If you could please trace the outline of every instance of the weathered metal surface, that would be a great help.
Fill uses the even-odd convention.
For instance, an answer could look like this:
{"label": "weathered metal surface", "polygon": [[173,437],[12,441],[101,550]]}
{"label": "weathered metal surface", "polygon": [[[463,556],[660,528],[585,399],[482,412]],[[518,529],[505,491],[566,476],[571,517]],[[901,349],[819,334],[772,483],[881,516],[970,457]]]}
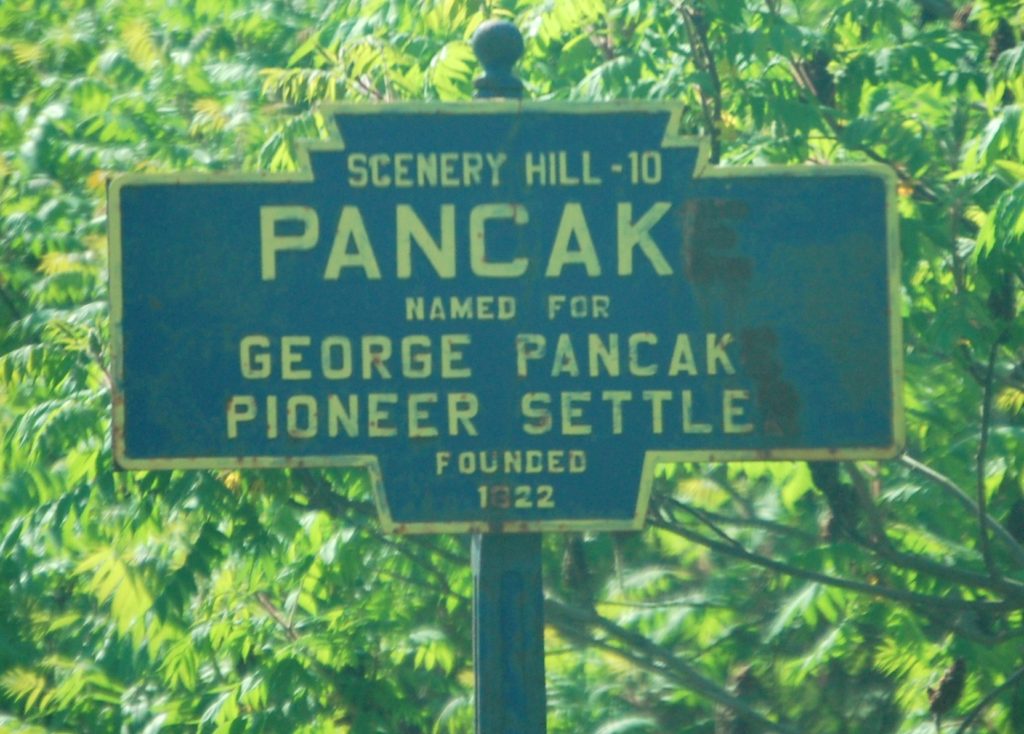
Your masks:
{"label": "weathered metal surface", "polygon": [[472,550],[474,581],[474,600],[473,604],[476,731],[482,734],[542,734],[546,729],[546,698],[544,669],[543,608],[541,573],[541,534],[520,535],[481,534],[473,537]]}
{"label": "weathered metal surface", "polygon": [[680,110],[664,103],[595,104],[516,102],[443,105],[343,105],[324,111],[337,128],[335,140],[310,145],[307,169],[294,175],[126,176],[112,184],[110,203],[112,323],[115,343],[115,457],[126,468],[246,467],[359,465],[371,467],[384,524],[398,532],[617,529],[640,527],[656,462],[690,460],[874,458],[891,457],[902,443],[896,231],[892,174],[878,166],[716,168],[707,165],[704,143],[678,134]]}

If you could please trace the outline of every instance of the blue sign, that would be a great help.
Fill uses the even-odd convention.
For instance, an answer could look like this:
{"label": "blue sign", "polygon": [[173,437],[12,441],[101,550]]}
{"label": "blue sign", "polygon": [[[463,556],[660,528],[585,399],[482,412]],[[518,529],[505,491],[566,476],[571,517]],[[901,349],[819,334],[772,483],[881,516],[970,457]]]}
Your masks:
{"label": "blue sign", "polygon": [[128,175],[115,180],[110,193],[111,288],[115,358],[115,458],[125,468],[365,466],[374,481],[384,524],[397,532],[622,529],[641,526],[657,462],[890,457],[902,443],[900,334],[893,176],[876,165],[719,168],[708,166],[703,142],[679,134],[680,110],[669,104],[585,105],[497,102],[458,105],[342,105],[329,110],[337,139],[310,145],[305,171],[291,175]]}

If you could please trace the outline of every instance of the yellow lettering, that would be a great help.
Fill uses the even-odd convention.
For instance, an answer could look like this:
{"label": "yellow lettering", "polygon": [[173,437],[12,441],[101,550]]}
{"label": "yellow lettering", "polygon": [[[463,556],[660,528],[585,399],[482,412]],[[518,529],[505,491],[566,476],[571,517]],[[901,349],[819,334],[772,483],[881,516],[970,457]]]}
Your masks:
{"label": "yellow lettering", "polygon": [[488,256],[486,242],[486,223],[493,219],[511,219],[517,226],[528,223],[529,216],[525,207],[513,204],[493,203],[476,205],[470,212],[470,262],[473,273],[481,277],[503,278],[518,277],[524,274],[529,264],[528,258],[519,257],[507,262],[495,261]]}
{"label": "yellow lettering", "polygon": [[405,301],[406,307],[406,320],[424,320],[426,315],[425,306],[425,299],[420,295],[415,297],[406,297]]}
{"label": "yellow lettering", "polygon": [[652,433],[657,434],[663,433],[663,404],[670,399],[672,395],[670,391],[666,390],[644,390],[641,397],[646,401],[651,403]]}
{"label": "yellow lettering", "polygon": [[468,186],[480,183],[484,160],[482,155],[478,152],[468,152],[463,154],[463,168],[462,185]]}
{"label": "yellow lettering", "polygon": [[257,410],[255,397],[248,395],[244,396],[234,396],[228,401],[227,414],[227,435],[229,439],[237,438],[238,432],[238,425],[240,422],[253,420],[257,414]]}
{"label": "yellow lettering", "polygon": [[348,184],[354,188],[362,188],[366,186],[369,180],[369,174],[367,168],[367,156],[363,153],[351,153],[347,158],[347,165],[349,173]]}
{"label": "yellow lettering", "polygon": [[657,345],[657,336],[652,333],[644,332],[640,333],[631,334],[628,341],[629,359],[629,370],[631,375],[638,376],[654,376],[657,372],[657,364],[641,364],[640,351],[640,345],[644,344]]}
{"label": "yellow lettering", "polygon": [[408,403],[408,435],[412,438],[422,438],[435,437],[439,435],[438,428],[424,423],[430,419],[428,411],[421,406],[425,404],[435,404],[439,401],[437,393],[414,393],[409,396]]}
{"label": "yellow lettering", "polygon": [[401,339],[402,375],[408,378],[417,379],[429,377],[432,369],[431,342],[429,337],[422,335],[410,335]]}
{"label": "yellow lettering", "polygon": [[[324,273],[324,280],[337,280],[345,267],[362,267],[368,279],[380,279],[381,275],[360,210],[354,206],[344,206],[340,215],[335,237]],[[348,245],[350,241],[355,245],[355,252],[349,252]]]}
{"label": "yellow lettering", "polygon": [[580,374],[578,363],[569,334],[564,333],[559,335],[554,354],[552,365],[552,376],[558,376],[564,373],[574,377]]}
{"label": "yellow lettering", "polygon": [[391,379],[391,373],[386,364],[392,354],[392,345],[391,340],[388,336],[367,335],[362,338],[362,379],[371,379],[375,368],[382,379]]}
{"label": "yellow lettering", "polygon": [[606,345],[599,334],[588,334],[588,374],[592,377],[600,376],[600,368],[602,364],[606,375],[613,377],[619,376],[620,368],[619,334],[608,334]]}
{"label": "yellow lettering", "polygon": [[281,341],[281,377],[286,380],[298,380],[309,379],[313,376],[311,370],[300,367],[304,354],[296,349],[303,347],[308,347],[311,343],[311,338],[307,336],[282,336]]}
{"label": "yellow lettering", "polygon": [[591,169],[591,151],[581,151],[581,157],[583,176],[583,183],[586,185],[598,185],[602,183],[602,179],[598,176],[593,175]]}
{"label": "yellow lettering", "polygon": [[274,394],[267,397],[266,407],[267,409],[267,438],[278,438],[278,398]]}
{"label": "yellow lettering", "polygon": [[448,435],[453,436],[459,435],[461,427],[467,435],[474,436],[479,435],[472,420],[479,412],[479,402],[476,394],[466,393],[451,393],[447,395],[448,409]]}
{"label": "yellow lettering", "polygon": [[436,153],[418,153],[416,158],[417,174],[417,185],[421,187],[426,186],[436,186],[438,181],[438,162]]}
{"label": "yellow lettering", "polygon": [[[318,425],[317,406],[315,398],[311,395],[297,395],[289,398],[287,402],[287,432],[290,437],[304,439],[313,437],[317,434]],[[300,420],[300,411],[305,413],[304,426]]]}
{"label": "yellow lettering", "polygon": [[720,339],[713,333],[708,333],[706,337],[707,365],[707,375],[716,375],[719,363],[728,375],[735,374],[735,369],[725,349],[728,345],[732,343],[732,336],[728,333],[722,335]]}
{"label": "yellow lettering", "polygon": [[389,186],[391,182],[391,178],[382,171],[388,166],[390,159],[390,155],[385,153],[379,153],[370,156],[369,160],[371,175],[371,181],[374,186],[380,188]]}
{"label": "yellow lettering", "polygon": [[[589,277],[601,276],[601,269],[594,244],[581,205],[576,202],[567,202],[564,207],[555,237],[545,274],[546,277],[559,277],[565,265],[583,265]],[[569,246],[574,237],[578,245],[577,249],[570,251]]]}
{"label": "yellow lettering", "polygon": [[339,429],[343,429],[347,437],[358,437],[359,433],[358,425],[359,409],[359,403],[356,395],[349,395],[347,408],[342,402],[339,396],[331,393],[328,397],[328,436],[333,437],[339,436]]}
{"label": "yellow lettering", "polygon": [[410,167],[414,156],[410,153],[396,153],[393,160],[394,164],[394,178],[395,186],[401,188],[408,188],[413,187],[414,183],[410,173]]}
{"label": "yellow lettering", "polygon": [[498,153],[496,154],[488,152],[486,155],[486,159],[491,172],[491,186],[496,187],[500,185],[500,172],[501,168],[507,160],[507,155],[504,153]]}
{"label": "yellow lettering", "polygon": [[[276,279],[277,253],[288,250],[310,250],[316,246],[319,236],[319,224],[316,212],[312,207],[295,205],[260,206],[260,234],[261,278],[266,281]],[[278,224],[284,222],[301,224],[301,233],[286,235],[278,234]]]}
{"label": "yellow lettering", "polygon": [[661,220],[671,207],[670,202],[657,202],[634,223],[632,221],[632,203],[620,202],[617,208],[617,233],[618,275],[631,275],[633,271],[633,250],[637,248],[648,258],[657,275],[672,275],[672,269],[650,234],[650,230]]}
{"label": "yellow lettering", "polygon": [[272,362],[270,355],[267,351],[254,351],[258,350],[267,350],[270,346],[270,339],[261,335],[249,335],[240,340],[240,364],[242,376],[247,379],[263,379],[271,376]]}
{"label": "yellow lettering", "polygon": [[591,391],[566,391],[561,394],[561,431],[563,435],[588,435],[592,433],[592,425],[575,421],[583,416],[583,408],[577,407],[577,403],[589,403],[591,399]]}
{"label": "yellow lettering", "polygon": [[471,377],[472,371],[470,367],[459,364],[465,355],[459,347],[467,346],[472,342],[469,334],[446,334],[441,336],[441,378],[446,379],[457,379]]}
{"label": "yellow lettering", "polygon": [[698,372],[694,357],[690,340],[688,335],[680,332],[677,336],[670,364],[668,370],[668,376],[675,376],[683,372],[691,376],[696,376]]}
{"label": "yellow lettering", "polygon": [[516,336],[517,377],[526,377],[528,370],[528,362],[531,360],[537,360],[544,356],[545,352],[546,341],[544,336],[537,334],[520,334]]}
{"label": "yellow lettering", "polygon": [[[346,379],[352,376],[352,347],[351,342],[347,337],[337,336],[328,336],[321,342],[321,370],[324,377],[328,379]],[[333,355],[336,350],[338,354],[338,360],[336,363]]]}
{"label": "yellow lettering", "polygon": [[567,151],[558,151],[557,155],[558,165],[558,172],[556,180],[559,185],[568,186],[579,184],[579,178],[569,173],[568,156]]}
{"label": "yellow lettering", "polygon": [[693,394],[691,390],[683,390],[681,394],[682,398],[683,426],[683,432],[688,434],[690,433],[705,434],[713,432],[711,424],[694,422],[692,414],[693,412]]}
{"label": "yellow lettering", "polygon": [[545,156],[541,153],[535,154],[531,152],[525,153],[524,169],[526,185],[531,186],[535,184],[535,178],[540,185],[546,184],[546,165]]}
{"label": "yellow lettering", "polygon": [[455,207],[451,204],[442,204],[440,210],[441,245],[439,245],[412,208],[406,204],[399,204],[396,210],[397,277],[402,278],[410,278],[412,274],[412,245],[414,241],[430,263],[436,273],[443,278],[453,278],[456,274],[455,226]]}
{"label": "yellow lettering", "polygon": [[750,397],[749,390],[726,389],[723,396],[723,427],[725,433],[748,433],[754,431],[754,425],[748,422],[740,422],[746,410],[744,406],[735,404],[741,401],[746,402]]}
{"label": "yellow lettering", "polygon": [[540,392],[526,392],[521,399],[521,412],[525,420],[522,427],[525,433],[532,435],[541,435],[549,432],[552,427],[552,416],[549,408],[551,401],[550,393]]}
{"label": "yellow lettering", "polygon": [[454,152],[446,152],[440,154],[441,173],[441,183],[442,187],[458,187],[460,180],[456,172],[456,164],[458,160],[458,154]]}
{"label": "yellow lettering", "polygon": [[391,417],[389,407],[398,404],[398,395],[393,393],[369,393],[367,401],[368,437],[391,437],[397,435],[397,427],[387,422]]}
{"label": "yellow lettering", "polygon": [[632,400],[633,391],[611,390],[602,391],[602,400],[611,403],[612,429],[613,435],[618,435],[623,433],[623,404],[628,401]]}

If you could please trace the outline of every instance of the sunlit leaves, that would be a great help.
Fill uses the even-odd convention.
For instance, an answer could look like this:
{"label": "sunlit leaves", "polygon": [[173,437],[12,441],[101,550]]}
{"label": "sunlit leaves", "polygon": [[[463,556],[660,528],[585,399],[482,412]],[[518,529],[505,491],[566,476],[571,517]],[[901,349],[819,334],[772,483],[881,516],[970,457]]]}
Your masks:
{"label": "sunlit leaves", "polygon": [[983,217],[977,243],[979,254],[987,255],[994,249],[1005,251],[1019,244],[1024,238],[1024,180],[1001,194],[996,201],[991,211]]}
{"label": "sunlit leaves", "polygon": [[[468,39],[488,14],[513,19],[525,33],[526,53],[518,67],[533,98],[573,100],[663,98],[681,101],[685,131],[715,135],[729,164],[879,162],[898,174],[909,448],[942,478],[937,482],[896,463],[847,465],[839,474],[846,506],[822,494],[804,464],[760,463],[662,468],[655,496],[662,525],[641,535],[589,534],[578,538],[576,558],[560,536],[546,540],[546,589],[553,598],[579,602],[566,563],[583,561],[595,612],[616,626],[599,629],[583,624],[547,631],[550,732],[712,731],[723,713],[666,667],[681,660],[707,683],[804,732],[934,732],[927,694],[956,656],[965,658],[970,673],[959,716],[1005,681],[1018,664],[1021,611],[995,612],[963,605],[1019,597],[1020,572],[1002,539],[995,554],[1003,580],[990,580],[979,550],[977,520],[947,484],[971,496],[978,482],[1008,534],[1020,536],[1024,374],[1020,324],[1024,228],[1023,9],[1014,0],[978,0],[969,4],[874,0],[790,2],[489,2],[383,0],[331,2],[200,0],[194,2],[5,0],[0,6],[0,363],[0,613],[0,731],[455,732],[471,729],[470,572],[466,542],[455,538],[382,538],[363,476],[355,472],[167,472],[114,476],[110,460],[104,192],[110,175],[124,171],[236,170],[293,171],[301,164],[300,141],[328,137],[323,103],[470,99],[478,70]],[[996,694],[976,730],[1014,731],[1024,719],[1021,687]],[[979,424],[989,355],[995,354],[989,425]],[[898,594],[913,593],[952,607],[905,604]],[[976,466],[983,429],[988,439],[987,464]]]}
{"label": "sunlit leaves", "polygon": [[469,45],[462,41],[455,41],[444,45],[431,61],[426,74],[427,83],[434,89],[441,100],[459,100],[470,96],[471,82],[475,72],[476,62]]}

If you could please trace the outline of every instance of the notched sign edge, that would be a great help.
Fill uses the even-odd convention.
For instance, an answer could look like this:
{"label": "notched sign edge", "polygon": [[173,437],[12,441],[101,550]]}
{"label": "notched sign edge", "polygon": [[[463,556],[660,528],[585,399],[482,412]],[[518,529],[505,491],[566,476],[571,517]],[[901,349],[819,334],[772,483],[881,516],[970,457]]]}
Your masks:
{"label": "notched sign edge", "polygon": [[[902,452],[905,442],[903,391],[902,321],[900,311],[898,216],[896,209],[896,175],[891,169],[879,163],[854,163],[827,165],[712,166],[709,139],[680,133],[683,107],[675,102],[635,102],[587,103],[490,100],[464,103],[330,104],[320,108],[330,139],[298,142],[298,170],[284,173],[131,173],[115,176],[108,188],[108,210],[110,305],[113,380],[112,391],[112,448],[115,467],[124,470],[326,468],[366,469],[384,531],[397,533],[578,531],[583,530],[637,530],[643,526],[658,463],[753,461],[802,461],[893,458]],[[318,152],[341,152],[347,148],[336,119],[345,113],[474,116],[515,113],[520,114],[568,113],[579,115],[617,114],[631,112],[669,115],[660,148],[694,148],[698,151],[692,178],[714,178],[875,176],[885,186],[888,315],[892,417],[890,445],[836,449],[672,450],[649,450],[645,451],[636,511],[629,520],[601,520],[523,521],[519,520],[397,523],[390,514],[377,455],[345,454],[301,457],[287,456],[201,456],[181,458],[132,458],[126,454],[124,396],[120,388],[124,378],[123,299],[121,236],[121,190],[126,186],[189,184],[194,185],[311,183],[315,180],[311,154]]]}

